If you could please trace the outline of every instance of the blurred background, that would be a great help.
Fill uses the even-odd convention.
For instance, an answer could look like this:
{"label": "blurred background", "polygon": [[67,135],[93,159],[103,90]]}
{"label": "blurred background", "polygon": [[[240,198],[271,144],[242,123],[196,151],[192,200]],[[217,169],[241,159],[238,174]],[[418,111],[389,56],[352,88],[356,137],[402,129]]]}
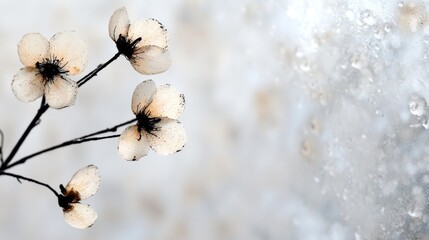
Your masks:
{"label": "blurred background", "polygon": [[0,239],[244,239],[248,240],[295,239],[429,239],[428,216],[429,175],[428,120],[427,110],[429,29],[427,1],[356,0],[274,0],[206,1],[202,0],[130,1],[0,1],[0,117],[0,128],[5,134],[4,153],[8,154],[36,112],[40,102],[20,103],[13,94],[10,85],[12,78],[22,66],[17,53],[17,44],[25,33],[39,32],[48,38],[60,31],[75,30],[88,42],[88,63],[84,75],[116,54],[115,44],[108,36],[108,24],[111,14],[119,7],[126,6],[131,20],[156,18],[167,27],[173,64],[167,72],[152,76],[139,75],[122,56],[80,89],[75,106],[61,110],[49,110],[21,148],[17,158],[64,141],[129,120],[133,117],[130,104],[133,90],[141,81],[152,78],[159,85],[169,83],[186,96],[186,108],[181,120],[187,131],[188,141],[182,152],[169,156],[159,156],[153,152],[138,162],[127,162],[118,157],[116,139],[82,144],[62,149],[39,156],[11,171],[49,184],[58,190],[58,184],[66,184],[77,170],[89,164],[98,165],[101,176],[101,186],[97,194],[86,200],[98,213],[98,221],[88,230],[74,229],[65,223],[56,198],[46,188],[4,176],[0,176]]}

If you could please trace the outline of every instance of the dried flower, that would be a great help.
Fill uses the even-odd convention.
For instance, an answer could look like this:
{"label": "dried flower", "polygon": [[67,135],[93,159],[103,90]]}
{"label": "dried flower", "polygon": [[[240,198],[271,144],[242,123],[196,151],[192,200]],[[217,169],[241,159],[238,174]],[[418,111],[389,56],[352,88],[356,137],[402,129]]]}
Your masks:
{"label": "dried flower", "polygon": [[137,118],[137,124],[126,128],[119,138],[118,146],[118,150],[121,156],[127,160],[137,160],[146,155],[151,147],[157,154],[165,155],[172,154],[181,150],[187,141],[186,133],[181,123],[177,120],[183,111],[185,103],[184,95],[179,93],[169,85],[164,85],[158,88],[152,80],[146,80],[139,84],[134,91],[132,99],[132,110]]}
{"label": "dried flower", "polygon": [[63,208],[64,218],[67,223],[76,228],[84,229],[92,226],[97,218],[97,214],[89,205],[81,204],[79,201],[87,198],[95,194],[99,188],[100,180],[99,172],[97,167],[92,164],[77,171],[66,186],[65,189],[62,184],[60,187],[62,194],[58,196],[58,205]]}
{"label": "dried flower", "polygon": [[49,41],[39,33],[30,33],[25,35],[20,42],[18,46],[18,53],[21,61],[24,66],[14,77],[12,83],[12,89],[17,99],[23,102],[30,102],[44,95],[47,103],[50,107],[58,109],[73,105],[75,101],[78,87],[76,83],[68,78],[68,75],[75,75],[83,71],[86,65],[87,59],[87,47],[84,41],[73,31],[61,32],[54,35]]}
{"label": "dried flower", "polygon": [[130,24],[127,12],[124,6],[114,12],[109,21],[109,35],[116,44],[118,51],[124,55],[128,59],[135,70],[142,74],[155,74],[163,72],[167,70],[171,64],[170,56],[167,47],[167,30],[161,23],[154,19],[139,20]]}

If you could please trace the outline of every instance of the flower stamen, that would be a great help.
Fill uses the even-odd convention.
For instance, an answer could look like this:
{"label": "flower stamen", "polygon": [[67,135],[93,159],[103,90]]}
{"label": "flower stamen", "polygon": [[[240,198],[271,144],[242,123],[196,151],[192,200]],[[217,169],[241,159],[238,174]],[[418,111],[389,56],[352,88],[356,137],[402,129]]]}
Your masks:
{"label": "flower stamen", "polygon": [[117,40],[116,41],[116,45],[119,52],[125,56],[128,60],[131,59],[132,59],[133,55],[137,49],[136,50],[136,45],[143,39],[140,37],[131,42],[131,39],[128,39],[120,34]]}
{"label": "flower stamen", "polygon": [[59,75],[68,73],[68,71],[62,69],[66,66],[68,62],[61,66],[61,61],[62,63],[63,59],[59,60],[54,57],[49,57],[51,58],[45,58],[42,63],[38,62],[37,62],[35,67],[38,71],[38,74],[41,74],[43,78],[47,81],[53,81],[54,78]]}
{"label": "flower stamen", "polygon": [[155,127],[155,125],[161,121],[161,118],[155,117],[150,117],[150,111],[146,111],[145,109],[135,116],[137,117],[138,124],[137,122],[138,131],[144,130],[148,133],[152,135],[156,136],[154,132],[160,130],[159,127]]}

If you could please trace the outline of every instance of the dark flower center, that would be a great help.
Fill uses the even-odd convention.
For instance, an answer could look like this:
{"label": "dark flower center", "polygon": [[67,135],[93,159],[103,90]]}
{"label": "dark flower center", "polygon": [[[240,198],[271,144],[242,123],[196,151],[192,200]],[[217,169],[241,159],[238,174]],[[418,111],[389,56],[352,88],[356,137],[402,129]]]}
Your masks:
{"label": "dark flower center", "polygon": [[119,52],[125,56],[128,60],[132,59],[132,55],[136,52],[136,45],[141,41],[141,37],[138,38],[132,42],[131,43],[131,39],[128,39],[121,35],[120,34],[118,38],[116,41],[116,46]]}
{"label": "dark flower center", "polygon": [[161,121],[161,119],[156,117],[150,117],[150,112],[143,110],[138,114],[136,115],[138,123],[137,124],[139,133],[141,130],[145,130],[148,133],[154,135],[155,135],[154,132],[159,130],[159,128],[155,126],[155,125]]}
{"label": "dark flower center", "polygon": [[44,79],[48,81],[52,81],[55,77],[68,72],[68,71],[62,69],[67,65],[67,63],[61,66],[61,64],[62,60],[59,60],[54,57],[50,58],[45,58],[42,63],[38,62],[36,63],[36,67],[40,75],[41,74],[43,78]]}
{"label": "dark flower center", "polygon": [[80,197],[79,193],[73,190],[67,192],[67,191],[61,183],[60,187],[62,195],[58,195],[58,202],[59,206],[63,208],[64,212],[65,211],[69,210],[73,207],[69,204],[71,203],[75,203],[80,201]]}

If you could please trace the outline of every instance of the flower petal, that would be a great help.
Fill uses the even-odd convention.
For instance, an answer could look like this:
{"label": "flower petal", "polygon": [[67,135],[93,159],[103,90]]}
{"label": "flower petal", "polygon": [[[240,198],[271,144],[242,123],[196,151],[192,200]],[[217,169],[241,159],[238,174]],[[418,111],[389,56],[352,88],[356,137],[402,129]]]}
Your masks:
{"label": "flower petal", "polygon": [[151,133],[152,134],[147,134],[147,138],[150,146],[155,152],[161,155],[169,155],[179,151],[183,148],[187,140],[187,138],[185,130],[180,122],[176,120],[167,118],[161,118],[161,121],[154,126],[159,129]]}
{"label": "flower petal", "polygon": [[147,112],[150,113],[150,117],[166,117],[172,119],[177,119],[182,113],[184,109],[185,103],[185,99],[183,94],[181,94],[175,89],[168,84],[157,88],[156,93],[154,94],[152,102],[148,105]]}
{"label": "flower petal", "polygon": [[29,33],[24,36],[21,40],[18,45],[18,53],[21,61],[24,66],[30,67],[34,68],[37,62],[41,62],[49,56],[49,43],[47,39],[39,33]]}
{"label": "flower petal", "polygon": [[73,190],[79,193],[80,200],[85,199],[95,194],[99,188],[100,182],[100,177],[99,172],[97,167],[93,165],[89,165],[77,171],[73,176],[69,182],[66,187],[67,192]]}
{"label": "flower petal", "polygon": [[77,83],[65,77],[57,76],[53,80],[48,82],[45,87],[45,92],[44,90],[46,101],[51,108],[59,109],[73,105],[75,102],[76,97],[78,88]]}
{"label": "flower petal", "polygon": [[133,113],[137,115],[139,113],[147,107],[148,105],[152,100],[153,96],[156,91],[156,86],[153,80],[145,80],[136,87],[133,93],[132,102],[132,109]]}
{"label": "flower petal", "polygon": [[17,99],[23,102],[30,102],[42,96],[44,88],[44,83],[43,79],[40,74],[37,74],[37,71],[33,68],[28,67],[26,68],[22,68],[14,77],[11,84],[12,90],[15,95]]}
{"label": "flower petal", "polygon": [[146,156],[150,148],[146,138],[146,133],[138,131],[138,127],[135,125],[126,128],[119,138],[118,145],[118,151],[122,158],[126,160],[130,160],[134,161],[139,159],[144,156]]}
{"label": "flower petal", "polygon": [[86,66],[87,60],[87,46],[83,39],[74,31],[70,31],[66,32],[61,32],[54,35],[50,40],[50,54],[60,61],[60,65],[64,68],[62,69],[68,71],[70,75],[75,75],[83,71]]}
{"label": "flower petal", "polygon": [[141,20],[131,23],[128,33],[128,37],[132,42],[141,36],[141,40],[136,46],[137,48],[141,48],[145,46],[153,45],[157,46],[161,48],[167,48],[167,31],[165,27],[161,23],[154,19],[148,19],[144,20]]}
{"label": "flower petal", "polygon": [[64,211],[64,218],[67,223],[76,228],[83,229],[85,229],[93,225],[95,221],[97,218],[97,213],[88,205],[83,204],[79,203],[70,203],[71,209],[67,210]]}
{"label": "flower petal", "polygon": [[125,7],[123,7],[116,10],[111,17],[109,21],[109,34],[113,41],[115,41],[119,38],[119,34],[125,37],[127,36],[129,27],[130,27],[130,23],[127,12]]}
{"label": "flower petal", "polygon": [[168,50],[166,49],[155,46],[147,46],[140,49],[141,52],[138,54],[133,56],[131,63],[135,70],[142,74],[150,75],[151,74],[156,74],[161,73],[165,71],[169,68],[171,64],[171,60],[170,55]]}

